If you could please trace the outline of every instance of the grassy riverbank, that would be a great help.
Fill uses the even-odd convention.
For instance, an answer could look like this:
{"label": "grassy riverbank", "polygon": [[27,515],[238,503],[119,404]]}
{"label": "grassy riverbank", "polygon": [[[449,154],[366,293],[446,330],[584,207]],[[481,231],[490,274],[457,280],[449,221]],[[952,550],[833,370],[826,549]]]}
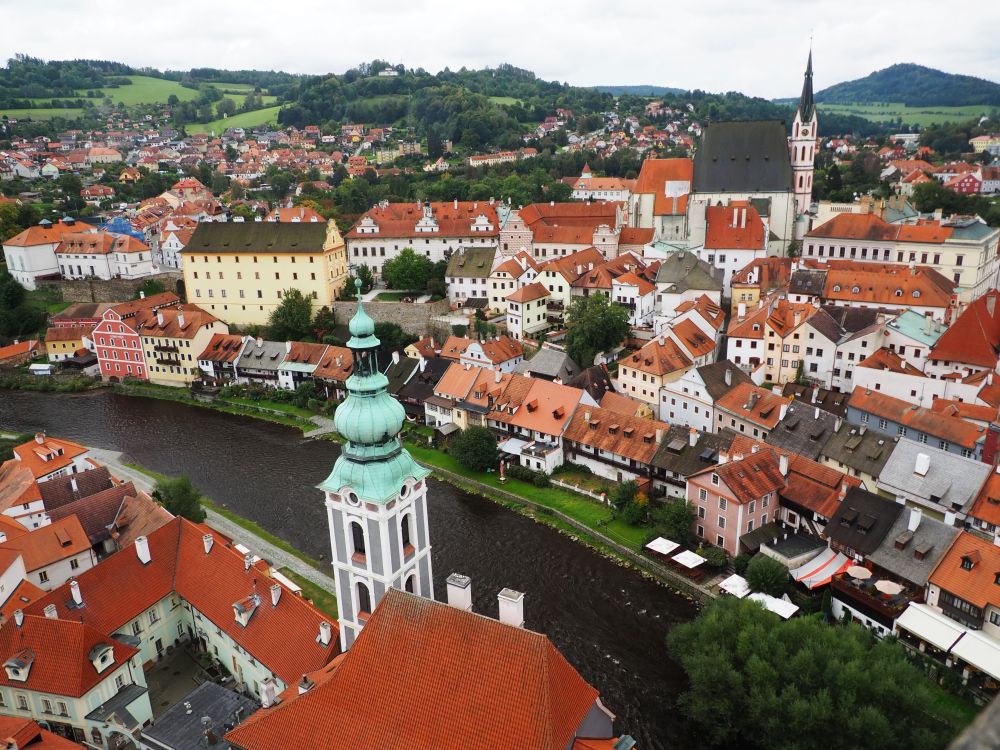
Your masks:
{"label": "grassy riverbank", "polygon": [[315,607],[335,619],[338,618],[337,598],[334,594],[318,586],[309,580],[287,567],[280,567],[278,571],[301,587],[304,598],[311,600]]}
{"label": "grassy riverbank", "polygon": [[[322,572],[326,572],[324,565],[295,547],[290,543],[268,531],[255,522],[237,514],[225,507],[219,505],[202,494],[200,501],[205,508],[214,512],[244,529],[250,533],[263,539],[270,544],[294,556],[310,566]],[[169,478],[165,475],[151,470],[137,463],[125,463],[124,465],[148,476],[156,482]]]}

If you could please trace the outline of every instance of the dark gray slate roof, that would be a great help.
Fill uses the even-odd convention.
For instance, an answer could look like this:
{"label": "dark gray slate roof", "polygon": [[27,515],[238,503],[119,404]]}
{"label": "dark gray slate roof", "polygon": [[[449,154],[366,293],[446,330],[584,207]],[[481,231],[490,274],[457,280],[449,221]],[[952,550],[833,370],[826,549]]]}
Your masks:
{"label": "dark gray slate roof", "polygon": [[652,466],[686,477],[718,463],[719,452],[728,451],[735,435],[731,430],[723,430],[716,434],[699,433],[695,446],[690,446],[690,427],[675,425],[670,427],[651,462]]}
{"label": "dark gray slate roof", "polygon": [[789,285],[789,293],[815,296],[821,298],[825,290],[826,270],[798,270],[792,273]]}
{"label": "dark gray slate roof", "polygon": [[470,247],[452,255],[447,266],[446,277],[479,278],[489,278],[496,251],[496,247],[480,247],[474,248]]}
{"label": "dark gray slate roof", "polygon": [[[423,371],[418,368],[406,384],[401,387],[396,395],[403,403],[409,416],[424,416],[423,401],[433,395],[434,388],[453,361],[442,357],[424,358],[425,365]],[[411,411],[410,407],[412,402],[417,407]]]}
{"label": "dark gray slate roof", "polygon": [[[705,387],[714,402],[734,387],[745,382],[750,382],[750,377],[738,366],[727,359],[697,368],[697,372],[705,383]],[[726,371],[730,372],[730,384],[726,383]]]}
{"label": "dark gray slate roof", "polygon": [[[870,560],[886,570],[922,588],[927,584],[929,576],[956,536],[960,533],[960,529],[954,526],[950,526],[926,516],[922,516],[916,529],[911,535],[908,531],[908,524],[912,514],[920,511],[906,509],[897,519],[878,548],[868,556]],[[902,549],[897,549],[897,542],[901,545]],[[916,555],[922,552],[922,559]]]}
{"label": "dark gray slate roof", "polygon": [[[201,717],[210,717],[209,726],[222,747],[226,744],[221,739],[226,732],[258,710],[259,706],[257,702],[209,681],[199,686],[157,719],[154,724],[143,729],[143,741],[151,746],[172,750],[185,750],[206,746],[204,739],[206,730]],[[190,705],[190,712],[186,704]]]}
{"label": "dark gray slate roof", "polygon": [[766,442],[779,448],[788,450],[816,461],[821,454],[823,446],[835,431],[836,416],[811,404],[793,401],[787,410],[786,415],[768,434]]}
{"label": "dark gray slate roof", "polygon": [[693,189],[695,193],[712,193],[729,192],[742,193],[783,192],[792,190],[792,177],[786,127],[782,121],[743,121],[711,124],[705,128],[701,145],[696,152],[694,160]]}
{"label": "dark gray slate roof", "polygon": [[287,351],[286,342],[263,341],[258,342],[252,338],[247,340],[236,364],[237,370],[241,372],[248,371],[272,371],[276,372],[284,361]]}
{"label": "dark gray slate roof", "polygon": [[548,347],[543,347],[533,356],[529,359],[524,359],[515,366],[514,372],[550,380],[559,379],[565,382],[579,374],[581,369],[569,356],[566,352]]}
{"label": "dark gray slate roof", "polygon": [[878,548],[904,509],[903,505],[883,498],[865,490],[855,487],[849,491],[826,526],[824,532],[828,539],[866,556]]}
{"label": "dark gray slate roof", "polygon": [[692,252],[682,251],[668,254],[661,264],[656,277],[657,286],[668,285],[673,285],[669,291],[682,292],[691,289],[707,291],[721,291],[723,274],[721,270],[698,258]]}
{"label": "dark gray slate roof", "polygon": [[847,405],[850,395],[833,390],[790,382],[783,385],[782,396],[793,396],[798,402],[819,407],[823,410],[841,418],[847,418]]}
{"label": "dark gray slate roof", "polygon": [[876,478],[880,476],[882,469],[890,457],[897,444],[898,438],[890,437],[868,429],[864,426],[843,422],[840,429],[829,438],[821,453],[826,458],[840,463],[854,470]]}
{"label": "dark gray slate roof", "polygon": [[614,388],[606,365],[596,365],[581,372],[564,384],[587,391],[592,398],[599,403],[607,391],[614,392]]}
{"label": "dark gray slate roof", "polygon": [[314,253],[320,251],[325,243],[327,223],[317,222],[201,222],[197,227],[183,252],[187,254],[197,253],[230,252],[269,254],[284,253]]}
{"label": "dark gray slate roof", "polygon": [[419,365],[419,360],[414,358],[407,357],[400,354],[399,362],[394,362],[391,353],[386,356],[387,363],[382,369],[382,371],[389,381],[388,389],[389,393],[395,395],[409,379]]}

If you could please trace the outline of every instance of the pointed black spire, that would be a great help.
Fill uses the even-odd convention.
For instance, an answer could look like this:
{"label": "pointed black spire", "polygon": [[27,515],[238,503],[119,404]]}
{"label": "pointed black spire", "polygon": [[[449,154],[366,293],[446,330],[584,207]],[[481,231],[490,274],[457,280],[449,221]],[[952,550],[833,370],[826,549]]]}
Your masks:
{"label": "pointed black spire", "polygon": [[812,52],[810,48],[802,93],[800,99],[798,110],[802,121],[807,122],[812,119],[815,107],[813,92]]}

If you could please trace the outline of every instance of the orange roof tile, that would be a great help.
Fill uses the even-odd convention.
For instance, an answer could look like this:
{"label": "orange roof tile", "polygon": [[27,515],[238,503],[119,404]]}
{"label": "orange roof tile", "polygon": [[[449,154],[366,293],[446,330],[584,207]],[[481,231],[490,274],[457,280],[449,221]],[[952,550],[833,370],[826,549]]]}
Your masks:
{"label": "orange roof tile", "polygon": [[285,357],[285,362],[290,362],[309,365],[317,365],[321,363],[327,348],[327,344],[323,344],[304,342],[290,342],[290,346]]}
{"label": "orange roof tile", "polygon": [[855,387],[848,403],[849,407],[892,421],[970,449],[975,449],[976,445],[985,439],[985,429],[958,417],[953,417],[911,404],[905,401],[877,391]]}
{"label": "orange roof tile", "polygon": [[22,462],[15,459],[11,459],[0,465],[0,513],[15,507],[41,500],[41,495],[32,470]]}
{"label": "orange roof tile", "polygon": [[923,373],[903,359],[896,352],[883,347],[877,350],[860,362],[857,366],[886,371],[920,377],[924,377]]}
{"label": "orange roof tile", "polygon": [[41,225],[32,226],[2,243],[7,246],[28,247],[47,244],[58,244],[66,234],[78,233],[87,229],[87,225],[74,222],[70,225],[60,221],[47,226]]}
{"label": "orange roof tile", "polygon": [[13,616],[14,612],[18,609],[24,610],[30,604],[46,595],[46,592],[39,587],[27,580],[22,580],[15,588],[7,600],[0,609],[0,626]]}
{"label": "orange roof tile", "polygon": [[20,536],[11,538],[0,544],[0,553],[8,553],[20,554],[23,559],[26,571],[30,573],[89,550],[92,544],[79,519],[76,515],[52,521],[49,525],[40,527]]}
{"label": "orange roof tile", "polygon": [[472,387],[483,368],[474,367],[455,363],[450,365],[434,388],[434,392],[448,398],[459,400],[465,398],[470,392]]}
{"label": "orange roof tile", "polygon": [[530,385],[521,405],[509,419],[510,424],[549,435],[561,435],[585,392],[580,389],[540,379],[526,378]]}
{"label": "orange roof tile", "polygon": [[241,351],[243,344],[242,336],[235,334],[227,334],[217,333],[212,336],[203,352],[198,355],[198,360],[225,363],[234,361]]}
{"label": "orange roof tile", "polygon": [[486,357],[495,364],[499,364],[524,355],[523,343],[506,335],[502,335],[485,341],[479,342]]}
{"label": "orange roof tile", "polygon": [[991,472],[968,512],[968,517],[982,520],[992,525],[1000,527],[1000,474],[995,470]]}
{"label": "orange roof tile", "polygon": [[[167,307],[149,315],[138,326],[137,331],[141,336],[145,336],[178,339],[191,339],[197,336],[202,328],[218,323],[219,319],[194,304],[186,304],[173,307]],[[160,318],[161,314],[163,319],[161,325]]]}
{"label": "orange roof tile", "polygon": [[643,296],[655,292],[655,286],[647,280],[636,275],[632,270],[614,279],[614,283],[621,285],[634,286],[638,288],[639,295]]}
{"label": "orange roof tile", "polygon": [[71,697],[81,697],[104,679],[90,659],[91,650],[102,643],[113,646],[114,663],[103,670],[105,677],[127,662],[138,650],[114,640],[87,624],[67,619],[52,619],[40,616],[26,615],[20,628],[11,618],[0,630],[0,660],[6,661],[17,656],[33,660],[26,681],[10,679],[6,670],[0,671],[0,684],[9,687]]}
{"label": "orange roof tile", "polygon": [[[930,576],[928,582],[980,608],[984,608],[988,605],[1000,606],[1000,588],[996,584],[995,578],[1000,570],[1000,547],[963,530],[957,536]],[[964,560],[966,565],[972,563],[971,568],[966,570],[963,566]]]}
{"label": "orange roof tile", "polygon": [[707,206],[706,211],[706,231],[704,245],[706,249],[721,250],[736,250],[740,249],[763,250],[766,243],[766,228],[756,208],[741,201],[742,205],[732,203],[728,206]]}
{"label": "orange roof tile", "polygon": [[464,337],[450,336],[443,345],[439,356],[449,359],[458,360],[472,341],[472,338]]}
{"label": "orange roof tile", "polygon": [[[276,747],[375,747],[386,750],[489,748],[493,750],[564,750],[599,696],[596,690],[587,684],[545,636],[390,588],[343,660],[324,683],[276,708],[259,712],[225,737],[244,750],[269,750]],[[406,701],[373,702],[371,696],[406,694]]]}
{"label": "orange roof tile", "polygon": [[353,352],[345,347],[331,345],[327,349],[323,358],[313,373],[313,377],[338,382],[345,382],[353,370]]}
{"label": "orange roof tile", "polygon": [[[369,209],[344,237],[348,239],[362,239],[374,237],[411,237],[416,235],[416,225],[423,216],[423,206],[413,202],[391,203]],[[456,209],[453,202],[431,202],[430,207],[439,229],[432,235],[436,237],[468,237],[474,235],[471,228],[479,215],[483,215],[493,227],[492,231],[483,232],[477,231],[476,236],[497,236],[499,232],[499,223],[495,206],[491,206],[488,201],[459,201]],[[368,216],[378,224],[378,233],[374,235],[358,232],[358,225]]]}
{"label": "orange roof tile", "polygon": [[549,292],[542,283],[535,282],[522,287],[510,295],[506,297],[506,300],[518,303],[526,303],[549,296]]}
{"label": "orange roof tile", "polygon": [[0,362],[27,354],[40,348],[40,341],[33,339],[22,341],[16,344],[12,344],[4,347],[0,347]]}
{"label": "orange roof tile", "polygon": [[80,745],[68,739],[41,728],[35,720],[6,716],[0,716],[0,737],[13,739],[13,746],[20,748],[29,748],[33,750],[79,750]]}
{"label": "orange roof tile", "polygon": [[950,305],[954,284],[936,270],[922,266],[911,269],[895,265],[867,263],[865,268],[842,269],[831,267],[826,274],[824,295],[827,299],[848,302],[865,302],[881,304],[908,305],[946,308]]}
{"label": "orange roof tile", "polygon": [[781,418],[781,406],[789,404],[793,399],[778,395],[769,390],[762,389],[751,382],[744,382],[736,385],[716,401],[716,407],[724,410],[738,417],[762,426],[767,429],[773,428]]}
{"label": "orange roof tile", "polygon": [[693,320],[687,319],[673,326],[671,330],[674,335],[694,358],[699,358],[708,354],[716,348],[715,340],[704,333]]}
{"label": "orange roof tile", "polygon": [[665,435],[670,425],[657,420],[641,418],[609,409],[597,407],[585,407],[576,410],[563,435],[563,439],[579,444],[593,447],[646,464],[650,462],[659,448],[658,437]]}
{"label": "orange roof tile", "polygon": [[45,342],[68,342],[79,341],[85,337],[89,337],[93,332],[95,326],[91,325],[85,326],[66,326],[50,328],[46,329],[45,338]]}
{"label": "orange roof tile", "polygon": [[652,340],[639,350],[623,360],[621,364],[626,364],[631,368],[657,376],[661,376],[688,367],[693,364],[684,351],[670,337],[662,336]]}
{"label": "orange roof tile", "polygon": [[81,445],[70,441],[39,434],[35,439],[20,445],[14,448],[15,459],[30,470],[36,479],[46,476],[58,470],[70,466],[75,458],[86,453],[88,449]]}
{"label": "orange roof tile", "polygon": [[702,470],[693,476],[698,476],[708,473],[718,474],[721,479],[730,490],[737,501],[741,504],[758,499],[767,493],[777,491],[785,486],[785,477],[781,474],[778,457],[774,452],[765,449],[757,452],[745,454],[743,458],[738,460],[734,459]]}
{"label": "orange roof tile", "polygon": [[56,254],[111,254],[116,240],[116,236],[103,232],[75,232],[64,234],[60,243],[55,249]]}
{"label": "orange roof tile", "polygon": [[992,369],[997,365],[997,353],[1000,348],[1000,291],[991,290],[970,304],[947,329],[937,341],[929,355],[932,360],[969,364]]}
{"label": "orange roof tile", "polygon": [[[268,588],[274,581],[268,577],[266,564],[245,569],[243,555],[228,545],[226,540],[208,528],[177,517],[147,536],[151,558],[147,566],[140,562],[133,547],[122,550],[76,578],[84,603],[82,607],[68,610],[65,603],[71,599],[67,582],[27,608],[32,613],[40,612],[49,604],[55,604],[59,617],[79,619],[102,633],[111,634],[157,602],[174,592],[191,604],[196,610],[287,684],[293,684],[302,674],[323,667],[337,652],[337,626],[333,623],[333,638],[327,647],[317,642],[319,623],[328,619],[304,599],[285,593],[276,607],[271,606]],[[232,604],[254,593],[254,583],[262,601],[244,628],[235,621]],[[204,548],[203,536],[210,532],[216,540],[207,555]]]}
{"label": "orange roof tile", "polygon": [[981,421],[987,423],[992,423],[998,421],[998,408],[997,404],[989,405],[983,405],[944,398],[936,398],[931,405],[931,410],[937,413],[959,417],[968,420]]}
{"label": "orange roof tile", "polygon": [[687,193],[676,199],[676,206],[674,199],[666,195],[665,187],[667,182],[687,183],[689,191],[693,175],[693,160],[689,158],[673,158],[669,159],[647,159],[643,161],[633,193],[654,194],[653,215],[685,215],[688,197]]}

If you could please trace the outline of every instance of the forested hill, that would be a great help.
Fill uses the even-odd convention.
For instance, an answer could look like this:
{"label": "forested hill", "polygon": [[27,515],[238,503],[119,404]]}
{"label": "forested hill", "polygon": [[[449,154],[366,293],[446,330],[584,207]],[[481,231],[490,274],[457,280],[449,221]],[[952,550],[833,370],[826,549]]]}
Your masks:
{"label": "forested hill", "polygon": [[653,85],[609,85],[607,86],[595,86],[594,88],[601,92],[616,95],[626,94],[640,96],[653,96],[674,95],[683,94],[686,90],[681,88]]}
{"label": "forested hill", "polygon": [[976,77],[946,73],[942,71],[910,63],[892,65],[860,79],[840,83],[822,90],[816,94],[817,101],[828,103],[859,104],[881,102],[901,103],[910,106],[956,106],[977,105],[1000,106],[1000,84]]}

